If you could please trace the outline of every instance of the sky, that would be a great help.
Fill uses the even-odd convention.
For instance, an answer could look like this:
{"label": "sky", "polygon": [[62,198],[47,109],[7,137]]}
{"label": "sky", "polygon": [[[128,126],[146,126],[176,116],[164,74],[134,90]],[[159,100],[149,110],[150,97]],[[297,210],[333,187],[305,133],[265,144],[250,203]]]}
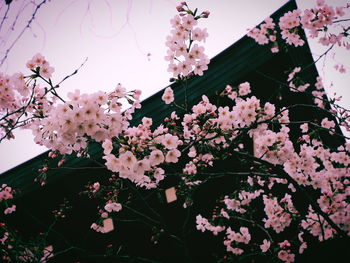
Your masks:
{"label": "sky", "polygon": [[[76,69],[88,58],[86,62],[76,75],[66,80],[61,86],[59,91],[65,99],[67,93],[79,89],[84,93],[91,93],[99,90],[109,92],[120,82],[127,90],[142,89],[142,100],[168,85],[171,75],[167,71],[167,63],[164,59],[166,52],[165,40],[170,31],[170,19],[177,13],[175,7],[180,2],[168,0],[52,0],[42,5],[38,11],[34,21],[14,46],[5,62],[0,68],[0,72],[11,74],[18,72],[28,72],[24,64],[36,53],[41,52],[55,69],[52,83],[56,83]],[[199,12],[209,10],[210,14],[209,18],[200,20],[198,27],[207,28],[209,35],[204,45],[206,54],[212,58],[245,35],[248,29],[252,28],[288,1],[268,0],[187,0],[188,5],[193,9],[198,8]],[[0,173],[18,165],[47,150],[35,144],[30,131],[21,130],[15,133],[16,139],[0,142]],[[326,60],[318,63],[319,74],[324,78],[327,87],[333,86],[328,92],[343,95],[343,106],[350,108],[349,74],[339,74],[334,69],[335,63],[343,63],[350,72],[350,51],[339,49],[333,58],[333,52],[329,53]],[[43,0],[14,0],[3,25],[0,30],[0,58],[32,16],[34,6],[31,2],[39,3]],[[308,41],[315,58],[326,50],[315,41]],[[303,9],[312,7],[314,0],[297,0],[298,6]],[[6,5],[1,0],[0,9],[0,18],[4,17]],[[346,5],[346,0],[332,0],[326,2]],[[19,13],[14,32],[10,28],[11,24]]]}

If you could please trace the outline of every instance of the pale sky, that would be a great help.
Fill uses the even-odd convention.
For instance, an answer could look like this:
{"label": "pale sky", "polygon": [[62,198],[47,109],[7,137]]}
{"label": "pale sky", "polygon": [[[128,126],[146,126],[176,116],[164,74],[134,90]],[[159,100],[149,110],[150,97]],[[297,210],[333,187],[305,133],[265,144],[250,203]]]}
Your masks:
{"label": "pale sky", "polygon": [[[54,83],[71,73],[88,57],[88,61],[77,74],[63,83],[60,92],[64,98],[68,92],[79,88],[84,93],[91,93],[99,90],[109,92],[119,83],[128,89],[141,89],[143,100],[169,84],[168,80],[171,76],[167,71],[167,62],[163,59],[166,54],[165,40],[171,29],[169,21],[176,13],[175,6],[180,2],[168,0],[58,0],[53,0],[40,7],[37,17],[30,30],[26,30],[23,36],[13,48],[6,63],[0,68],[1,72],[12,74],[19,71],[28,72],[25,66],[26,62],[35,54],[40,51],[55,69],[53,80]],[[188,0],[188,5],[193,9],[197,7],[200,11],[210,10],[211,14],[208,19],[201,19],[198,26],[207,28],[209,35],[204,45],[207,55],[212,58],[246,34],[248,28],[252,28],[270,15],[287,1],[267,0]],[[18,131],[14,140],[4,141],[0,144],[0,173],[36,156],[47,149],[34,144],[30,131]],[[350,109],[349,74],[340,74],[333,69],[334,64],[341,63],[347,67],[347,72],[350,73],[350,52],[341,49],[332,60],[331,52],[324,66],[322,62],[318,64],[319,73],[329,86],[332,80],[334,85],[331,91],[343,95],[344,105]],[[31,16],[33,8],[29,1],[16,0],[9,12],[9,22],[16,15],[23,2],[28,5],[21,14],[16,27],[21,30]],[[0,32],[0,53],[3,53],[16,35],[16,31],[8,31],[9,26],[5,23]],[[315,55],[323,53],[326,49],[313,41],[309,41],[312,51]],[[311,7],[315,0],[296,0],[301,9]],[[1,0],[0,15],[3,18],[6,7]],[[349,1],[341,0],[326,1],[344,5]]]}

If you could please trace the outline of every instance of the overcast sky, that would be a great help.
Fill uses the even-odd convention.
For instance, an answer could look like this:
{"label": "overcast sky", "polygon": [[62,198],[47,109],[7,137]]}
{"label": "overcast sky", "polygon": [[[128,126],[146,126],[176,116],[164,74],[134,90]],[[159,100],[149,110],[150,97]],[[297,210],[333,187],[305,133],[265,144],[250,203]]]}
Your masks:
{"label": "overcast sky", "polygon": [[[168,80],[170,75],[167,71],[167,63],[164,59],[166,52],[165,39],[171,29],[169,21],[176,13],[175,7],[179,2],[170,0],[61,0],[47,2],[39,9],[35,21],[14,46],[5,64],[0,68],[1,72],[12,74],[19,71],[28,72],[24,65],[36,53],[41,52],[55,69],[54,82],[73,72],[88,56],[88,60],[78,74],[62,83],[60,92],[64,97],[70,91],[80,89],[84,93],[99,91],[112,91],[118,82],[128,89],[141,89],[143,93],[142,98],[148,97],[169,84]],[[209,36],[205,44],[206,54],[211,58],[244,36],[249,28],[253,27],[271,14],[287,1],[267,0],[190,0],[186,2],[193,8],[197,7],[199,11],[210,10],[210,18],[201,20],[198,26],[207,28]],[[16,139],[0,143],[0,173],[30,159],[47,149],[34,145],[30,131],[21,131],[16,133]],[[350,53],[341,49],[333,59],[330,53],[326,65],[318,64],[320,75],[324,77],[329,86],[332,80],[337,92],[343,95],[348,108],[350,109],[349,74],[338,74],[333,68],[334,64],[339,63],[345,64],[350,72]],[[0,32],[0,52],[3,53],[18,33],[8,30],[9,24],[22,8],[16,27],[20,31],[31,17],[33,8],[29,1],[14,1],[4,25]],[[315,55],[322,54],[325,48],[312,41],[310,43],[312,51]],[[298,0],[299,8],[308,8],[315,2],[311,0]],[[0,14],[2,18],[7,8],[1,0]],[[334,0],[327,2],[344,4],[348,1]]]}

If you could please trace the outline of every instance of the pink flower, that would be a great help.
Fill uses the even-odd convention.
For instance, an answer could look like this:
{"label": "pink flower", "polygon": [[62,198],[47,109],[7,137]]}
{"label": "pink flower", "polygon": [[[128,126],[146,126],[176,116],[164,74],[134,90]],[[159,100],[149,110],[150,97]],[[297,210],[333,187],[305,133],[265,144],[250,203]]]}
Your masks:
{"label": "pink flower", "polygon": [[157,149],[155,150],[153,150],[150,155],[149,160],[151,165],[154,166],[158,165],[164,162],[164,156],[162,152],[163,151],[161,151]]}
{"label": "pink flower", "polygon": [[207,30],[205,27],[203,30],[199,28],[194,28],[196,29],[192,30],[192,39],[196,41],[204,41],[205,43],[205,40],[208,36]]}
{"label": "pink flower", "polygon": [[264,238],[263,243],[264,244],[260,245],[260,248],[264,254],[268,249],[269,249],[271,244],[270,241],[269,241],[265,239]]}
{"label": "pink flower", "polygon": [[209,225],[210,225],[208,220],[207,219],[203,217],[200,214],[196,216],[196,223],[197,227],[196,225],[197,230],[199,230],[203,232],[208,229]]}
{"label": "pink flower", "polygon": [[173,17],[174,18],[170,20],[171,25],[175,28],[179,27],[182,23],[181,22],[181,17],[179,15],[176,15]]}
{"label": "pink flower", "polygon": [[122,205],[119,203],[113,202],[111,203],[107,203],[104,208],[106,211],[110,213],[114,211],[114,212],[118,212],[122,209]]}
{"label": "pink flower", "polygon": [[278,254],[278,258],[282,260],[283,261],[287,261],[288,254],[285,250],[281,250]]}
{"label": "pink flower", "polygon": [[106,164],[105,164],[108,169],[114,172],[119,172],[121,168],[121,161],[112,154],[108,154],[108,155],[103,156],[103,160],[104,159],[106,160]]}
{"label": "pink flower", "polygon": [[323,128],[330,129],[335,127],[335,125],[334,121],[331,121],[327,119],[329,118],[324,118],[321,123],[321,125]]}
{"label": "pink flower", "polygon": [[228,252],[231,252],[236,255],[240,255],[245,251],[242,249],[238,248],[234,248],[230,246],[228,246],[227,249]]}
{"label": "pink flower", "polygon": [[209,62],[209,60],[202,60],[198,62],[196,62],[194,69],[194,74],[201,76],[203,75],[203,71],[207,70],[208,68],[208,66],[207,66]]}
{"label": "pink flower", "polygon": [[301,128],[302,133],[307,133],[308,131],[308,123],[303,123],[305,124],[300,125],[300,130]]}
{"label": "pink flower", "polygon": [[93,187],[93,191],[94,193],[98,191],[100,188],[100,183],[99,182],[95,182],[92,186]]}
{"label": "pink flower", "polygon": [[280,250],[282,251],[279,251],[278,256],[278,258],[287,263],[294,262],[295,256],[295,255],[284,250]]}
{"label": "pink flower", "polygon": [[102,146],[104,150],[104,154],[107,155],[111,153],[113,149],[113,145],[111,141],[112,140],[106,139],[102,144]]}
{"label": "pink flower", "polygon": [[317,6],[321,7],[325,4],[325,0],[317,0],[316,2]]}
{"label": "pink flower", "polygon": [[178,66],[180,70],[180,73],[184,76],[190,75],[189,74],[192,69],[192,66],[189,61],[185,61],[187,60],[184,61],[179,63]]}
{"label": "pink flower", "polygon": [[96,231],[96,232],[105,233],[104,227],[100,226],[95,223],[94,223],[89,227],[92,229]]}
{"label": "pink flower", "polygon": [[178,161],[178,157],[182,156],[181,155],[181,152],[179,150],[175,149],[172,150],[171,150],[166,154],[166,158],[165,159],[167,163],[177,163]]}
{"label": "pink flower", "polygon": [[269,39],[271,42],[275,42],[276,40],[276,36],[275,35],[271,35],[270,34]]}
{"label": "pink flower", "polygon": [[120,154],[119,158],[121,163],[125,166],[129,168],[132,168],[134,164],[135,164],[137,160],[133,153],[129,151],[124,152],[126,153]]}
{"label": "pink flower", "polygon": [[167,88],[166,88],[163,94],[162,99],[166,104],[169,104],[174,101],[174,95],[173,90],[169,87]]}
{"label": "pink flower", "polygon": [[152,119],[151,118],[143,117],[142,120],[142,124],[146,127],[150,127],[152,124]]}
{"label": "pink flower", "polygon": [[239,90],[238,92],[240,96],[244,96],[250,93],[251,92],[250,88],[250,84],[248,82],[244,82],[244,83],[239,84],[238,88]]}
{"label": "pink flower", "polygon": [[145,159],[138,161],[134,164],[133,169],[133,170],[136,174],[143,175],[145,171],[149,171],[150,169],[150,164],[149,160]]}
{"label": "pink flower", "polygon": [[292,72],[288,75],[288,79],[287,80],[288,82],[292,80],[294,77],[296,73],[300,72],[301,68],[302,67],[295,67]]}
{"label": "pink flower", "polygon": [[193,28],[193,26],[197,25],[197,20],[194,19],[193,15],[189,14],[189,15],[183,17],[182,20],[183,26],[188,30],[192,30]]}
{"label": "pink flower", "polygon": [[271,52],[274,53],[278,53],[279,51],[279,50],[278,46],[275,46],[271,48]]}
{"label": "pink flower", "polygon": [[336,14],[340,16],[344,16],[345,14],[344,10],[343,12],[344,7],[336,7]]}
{"label": "pink flower", "polygon": [[240,231],[242,235],[242,240],[240,241],[246,244],[248,244],[251,238],[251,235],[249,233],[249,229],[246,227],[240,227]]}
{"label": "pink flower", "polygon": [[178,65],[173,62],[172,62],[169,64],[168,71],[169,72],[173,73],[173,76],[176,77],[181,73],[181,68],[178,66],[180,65]]}
{"label": "pink flower", "polygon": [[197,173],[197,169],[194,163],[193,162],[189,162],[189,164],[188,162],[183,170],[183,173],[186,174],[195,174]]}
{"label": "pink flower", "polygon": [[196,58],[200,59],[205,58],[204,51],[204,47],[197,45],[199,44],[194,44],[191,49],[190,54],[191,54]]}
{"label": "pink flower", "polygon": [[187,46],[183,43],[178,43],[175,47],[175,56],[185,56],[187,53]]}
{"label": "pink flower", "polygon": [[165,134],[163,138],[162,143],[167,149],[175,149],[178,145],[179,140],[177,136],[174,136],[170,134]]}
{"label": "pink flower", "polygon": [[177,11],[180,12],[185,11],[185,10],[182,5],[180,5],[176,7]]}
{"label": "pink flower", "polygon": [[161,168],[156,168],[154,173],[153,175],[156,180],[156,184],[157,183],[162,180],[164,179],[164,173],[165,171]]}
{"label": "pink flower", "polygon": [[45,59],[41,54],[37,53],[31,60],[27,62],[27,67],[30,69],[35,69],[37,66],[42,67],[44,63]]}
{"label": "pink flower", "polygon": [[102,219],[103,218],[107,218],[108,217],[108,213],[104,212],[101,214]]}
{"label": "pink flower", "polygon": [[4,212],[5,215],[10,214],[16,211],[16,205],[12,205],[12,206],[5,209]]}
{"label": "pink flower", "polygon": [[193,145],[189,150],[188,156],[192,158],[194,158],[197,154],[196,149]]}
{"label": "pink flower", "polygon": [[203,18],[208,18],[210,14],[210,12],[208,11],[203,11],[202,14]]}
{"label": "pink flower", "polygon": [[307,243],[306,242],[302,242],[302,243],[299,248],[299,254],[302,254],[307,247]]}
{"label": "pink flower", "polygon": [[275,106],[272,104],[268,102],[266,104],[265,102],[264,108],[264,112],[267,116],[269,118],[273,117],[275,114]]}
{"label": "pink flower", "polygon": [[40,75],[45,78],[51,78],[53,72],[55,71],[54,68],[47,65],[43,66],[40,70]]}

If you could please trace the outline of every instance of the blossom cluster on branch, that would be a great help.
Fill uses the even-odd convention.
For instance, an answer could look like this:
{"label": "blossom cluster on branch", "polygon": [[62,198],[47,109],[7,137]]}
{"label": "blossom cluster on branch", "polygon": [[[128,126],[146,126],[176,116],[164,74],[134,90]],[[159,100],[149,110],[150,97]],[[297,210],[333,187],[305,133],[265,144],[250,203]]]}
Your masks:
{"label": "blossom cluster on branch", "polygon": [[190,74],[199,75],[199,76],[203,75],[203,71],[207,70],[210,61],[204,51],[204,47],[197,44],[197,42],[204,42],[208,36],[206,28],[202,29],[196,26],[199,19],[208,17],[209,13],[208,11],[204,11],[199,15],[197,15],[197,10],[192,12],[184,1],[177,9],[179,13],[170,21],[172,26],[171,35],[167,37],[166,47],[168,47],[166,59],[169,63],[168,72],[172,73],[174,78],[185,77]]}
{"label": "blossom cluster on branch", "polygon": [[[82,158],[89,158],[106,171],[107,180],[90,184],[84,192],[91,198],[99,198],[98,219],[91,223],[91,229],[102,234],[111,231],[104,225],[107,219],[116,218],[127,209],[153,224],[152,231],[157,232],[153,239],[167,231],[167,225],[140,212],[130,206],[130,195],[122,195],[125,189],[136,191],[146,207],[155,215],[160,216],[147,202],[138,191],[164,191],[160,184],[168,178],[175,177],[179,180],[176,189],[184,209],[190,210],[193,205],[195,192],[212,180],[224,177],[232,177],[235,183],[231,191],[220,196],[210,214],[198,214],[192,219],[198,231],[212,233],[224,249],[219,262],[231,262],[240,257],[256,255],[271,259],[271,262],[293,262],[313,242],[346,237],[350,235],[350,144],[339,131],[338,125],[350,129],[349,111],[326,99],[322,79],[318,77],[314,84],[303,82],[301,75],[302,69],[298,66],[290,72],[283,87],[288,92],[299,92],[311,97],[314,104],[283,106],[263,101],[251,94],[253,89],[248,81],[224,87],[217,97],[225,101],[225,105],[212,103],[213,99],[203,94],[199,103],[188,106],[186,96],[184,107],[174,95],[181,89],[187,90],[187,83],[193,74],[201,76],[208,67],[209,60],[204,53],[204,48],[195,43],[204,41],[208,35],[205,29],[196,28],[199,18],[208,18],[208,10],[198,15],[183,1],[177,8],[178,14],[171,20],[172,30],[166,44],[168,48],[166,59],[170,62],[168,70],[179,85],[174,89],[167,87],[161,99],[170,107],[179,108],[180,112],[174,111],[159,125],[154,125],[152,119],[144,116],[141,123],[136,126],[130,125],[136,109],[141,108],[139,90],[128,91],[119,83],[111,93],[100,91],[91,94],[81,94],[79,90],[67,94],[69,100],[62,100],[57,91],[61,83],[54,85],[51,79],[54,70],[42,55],[36,54],[26,65],[31,71],[30,76],[19,73],[9,76],[0,73],[0,135],[2,139],[13,137],[12,131],[20,126],[30,129],[35,136],[35,142],[45,146],[51,150],[49,158],[63,158],[58,163],[58,169],[63,164],[65,155],[75,154]],[[327,30],[349,7],[332,7],[319,0],[316,8],[304,11],[298,10],[291,11],[281,16],[278,26],[284,42],[297,47],[305,44],[299,28],[309,29],[312,37],[324,34],[321,44],[338,44],[350,49],[345,28],[339,35],[330,34]],[[5,223],[0,223],[2,260],[10,262],[46,261],[55,254],[45,248],[46,242],[43,237],[35,244],[16,243],[15,231],[11,232]],[[247,33],[260,44],[273,43],[272,51],[277,52],[279,48],[276,24],[269,18],[259,27]],[[17,209],[7,201],[13,198],[13,189],[5,184],[0,189],[0,202],[6,206],[3,213],[7,216]],[[299,106],[319,112],[316,120],[295,120],[289,111]],[[99,144],[103,153],[101,160],[92,159],[88,150],[91,143]],[[336,136],[342,139],[341,144],[334,146],[325,141],[325,136]],[[56,220],[65,217],[64,208],[54,210]],[[45,177],[53,167],[46,165],[38,170]],[[296,128],[299,139],[294,142],[291,130]],[[123,99],[132,106],[122,111]],[[221,168],[223,163],[233,163],[229,170]],[[179,236],[171,233],[172,237],[184,243]]]}
{"label": "blossom cluster on branch", "polygon": [[[316,7],[304,10],[297,9],[286,13],[279,19],[278,28],[271,18],[267,18],[260,26],[249,31],[247,35],[255,40],[258,44],[262,45],[271,43],[271,51],[275,53],[279,51],[281,43],[287,43],[288,45],[303,46],[305,42],[301,37],[299,33],[301,28],[308,31],[310,38],[318,38],[320,43],[325,46],[332,45],[344,46],[346,49],[350,49],[349,34],[350,27],[346,27],[339,24],[341,18],[349,11],[350,5],[334,7],[326,4],[325,0],[318,0]],[[283,41],[278,41],[279,36],[276,36],[279,30]]]}

